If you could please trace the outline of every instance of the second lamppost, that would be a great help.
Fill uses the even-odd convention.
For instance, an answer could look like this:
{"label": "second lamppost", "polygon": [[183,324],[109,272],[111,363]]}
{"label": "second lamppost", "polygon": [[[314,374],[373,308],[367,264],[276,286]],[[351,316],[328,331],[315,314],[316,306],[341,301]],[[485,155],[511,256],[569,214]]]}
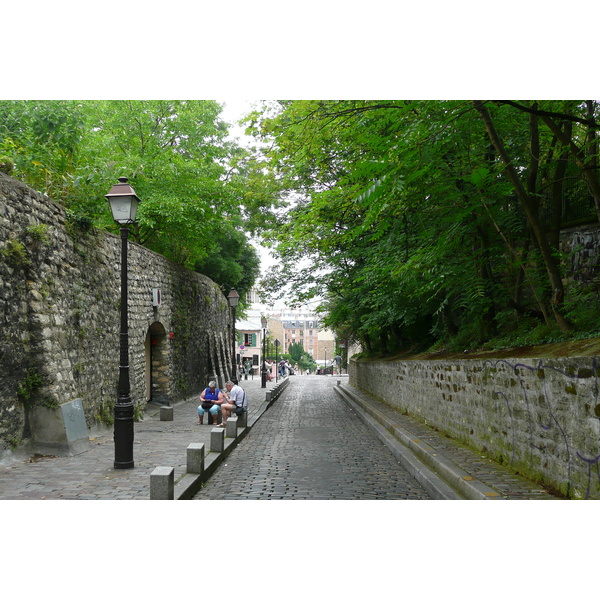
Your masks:
{"label": "second lamppost", "polygon": [[114,469],[120,469],[134,468],[133,451],[134,429],[134,408],[130,392],[128,345],[128,287],[127,258],[129,225],[135,222],[139,199],[125,177],[121,177],[105,197],[109,202],[114,220],[119,224],[121,233],[121,295],[120,314],[121,318],[120,335],[120,358],[118,396],[114,409],[114,432],[115,454]]}
{"label": "second lamppost", "polygon": [[232,289],[227,297],[229,304],[232,309],[233,315],[233,327],[232,336],[233,340],[232,355],[232,379],[237,379],[236,370],[236,348],[237,350],[236,335],[235,325],[236,323],[236,308],[238,304],[239,300],[239,295],[235,289]]}
{"label": "second lamppost", "polygon": [[261,323],[263,335],[263,340],[262,363],[262,369],[261,388],[266,388],[266,355],[265,357],[266,351],[266,341],[267,317],[261,317]]}

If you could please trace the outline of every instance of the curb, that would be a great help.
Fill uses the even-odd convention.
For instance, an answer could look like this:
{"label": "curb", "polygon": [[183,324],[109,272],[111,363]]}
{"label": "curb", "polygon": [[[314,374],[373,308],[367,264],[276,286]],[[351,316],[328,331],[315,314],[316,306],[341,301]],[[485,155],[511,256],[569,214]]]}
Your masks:
{"label": "curb", "polygon": [[482,500],[500,500],[504,499],[500,493],[477,479],[471,475],[438,450],[395,423],[367,402],[352,390],[338,385],[333,389],[374,432],[377,436],[390,450],[403,466],[428,492],[435,499],[457,500],[461,499]]}

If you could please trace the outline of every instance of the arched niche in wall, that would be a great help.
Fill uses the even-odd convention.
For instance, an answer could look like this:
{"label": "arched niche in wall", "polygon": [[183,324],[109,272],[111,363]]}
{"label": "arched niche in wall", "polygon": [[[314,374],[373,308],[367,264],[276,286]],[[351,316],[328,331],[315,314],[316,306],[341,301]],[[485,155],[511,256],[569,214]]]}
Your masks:
{"label": "arched niche in wall", "polygon": [[145,342],[146,362],[146,401],[161,405],[170,405],[169,388],[169,346],[167,340],[167,334],[163,325],[159,322],[155,322],[149,328],[147,333]]}

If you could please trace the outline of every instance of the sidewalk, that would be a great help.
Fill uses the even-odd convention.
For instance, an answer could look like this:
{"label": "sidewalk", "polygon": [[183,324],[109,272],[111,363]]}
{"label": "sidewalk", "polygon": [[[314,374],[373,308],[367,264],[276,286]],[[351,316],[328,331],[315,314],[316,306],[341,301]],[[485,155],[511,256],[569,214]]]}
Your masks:
{"label": "sidewalk", "polygon": [[[174,405],[173,421],[160,421],[160,406],[147,405],[145,420],[134,424],[134,469],[114,469],[114,444],[112,427],[90,436],[90,449],[74,456],[44,456],[32,457],[14,456],[0,462],[0,499],[105,499],[146,500],[150,498],[150,475],[157,466],[175,467],[175,482],[186,473],[187,447],[192,443],[204,443],[206,448],[210,448],[210,433],[213,427],[205,416],[204,425],[198,425],[197,408],[199,400],[197,395]],[[249,425],[253,424],[267,408],[266,393],[275,387],[275,381],[267,382],[267,389],[261,388],[261,378],[255,377],[246,381],[242,379],[239,384],[246,390],[249,402],[247,420]]]}
{"label": "sidewalk", "polygon": [[544,488],[518,475],[487,457],[398,411],[381,401],[366,395],[349,385],[348,378],[338,378],[340,384],[334,388],[336,392],[394,454],[400,462],[428,491],[435,499],[493,499],[554,500],[565,499],[553,495]]}

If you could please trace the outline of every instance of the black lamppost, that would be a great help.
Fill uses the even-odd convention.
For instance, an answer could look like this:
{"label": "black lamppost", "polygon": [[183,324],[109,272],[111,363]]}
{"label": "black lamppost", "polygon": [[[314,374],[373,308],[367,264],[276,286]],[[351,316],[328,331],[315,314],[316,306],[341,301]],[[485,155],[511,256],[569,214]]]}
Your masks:
{"label": "black lamppost", "polygon": [[280,342],[277,338],[274,342],[275,346],[276,358],[275,370],[276,376],[276,384],[278,380],[279,365],[278,354],[278,350],[280,343]]}
{"label": "black lamppost", "polygon": [[109,202],[114,220],[120,225],[121,237],[121,300],[120,359],[118,393],[118,398],[114,408],[114,432],[115,454],[114,469],[120,469],[134,468],[133,451],[134,427],[134,408],[130,393],[128,343],[128,285],[127,258],[129,225],[135,222],[137,208],[140,201],[125,177],[119,177],[119,183],[114,185],[105,197]]}
{"label": "black lamppost", "polygon": [[261,324],[263,332],[263,342],[262,371],[261,388],[266,388],[266,364],[265,360],[266,348],[265,344],[266,340],[267,318],[265,317],[261,317]]}
{"label": "black lamppost", "polygon": [[228,300],[229,304],[232,309],[233,313],[233,330],[232,334],[233,340],[232,368],[232,379],[237,379],[236,374],[236,348],[237,348],[235,327],[236,319],[236,308],[238,304],[239,300],[239,295],[235,289],[232,289],[228,295]]}

